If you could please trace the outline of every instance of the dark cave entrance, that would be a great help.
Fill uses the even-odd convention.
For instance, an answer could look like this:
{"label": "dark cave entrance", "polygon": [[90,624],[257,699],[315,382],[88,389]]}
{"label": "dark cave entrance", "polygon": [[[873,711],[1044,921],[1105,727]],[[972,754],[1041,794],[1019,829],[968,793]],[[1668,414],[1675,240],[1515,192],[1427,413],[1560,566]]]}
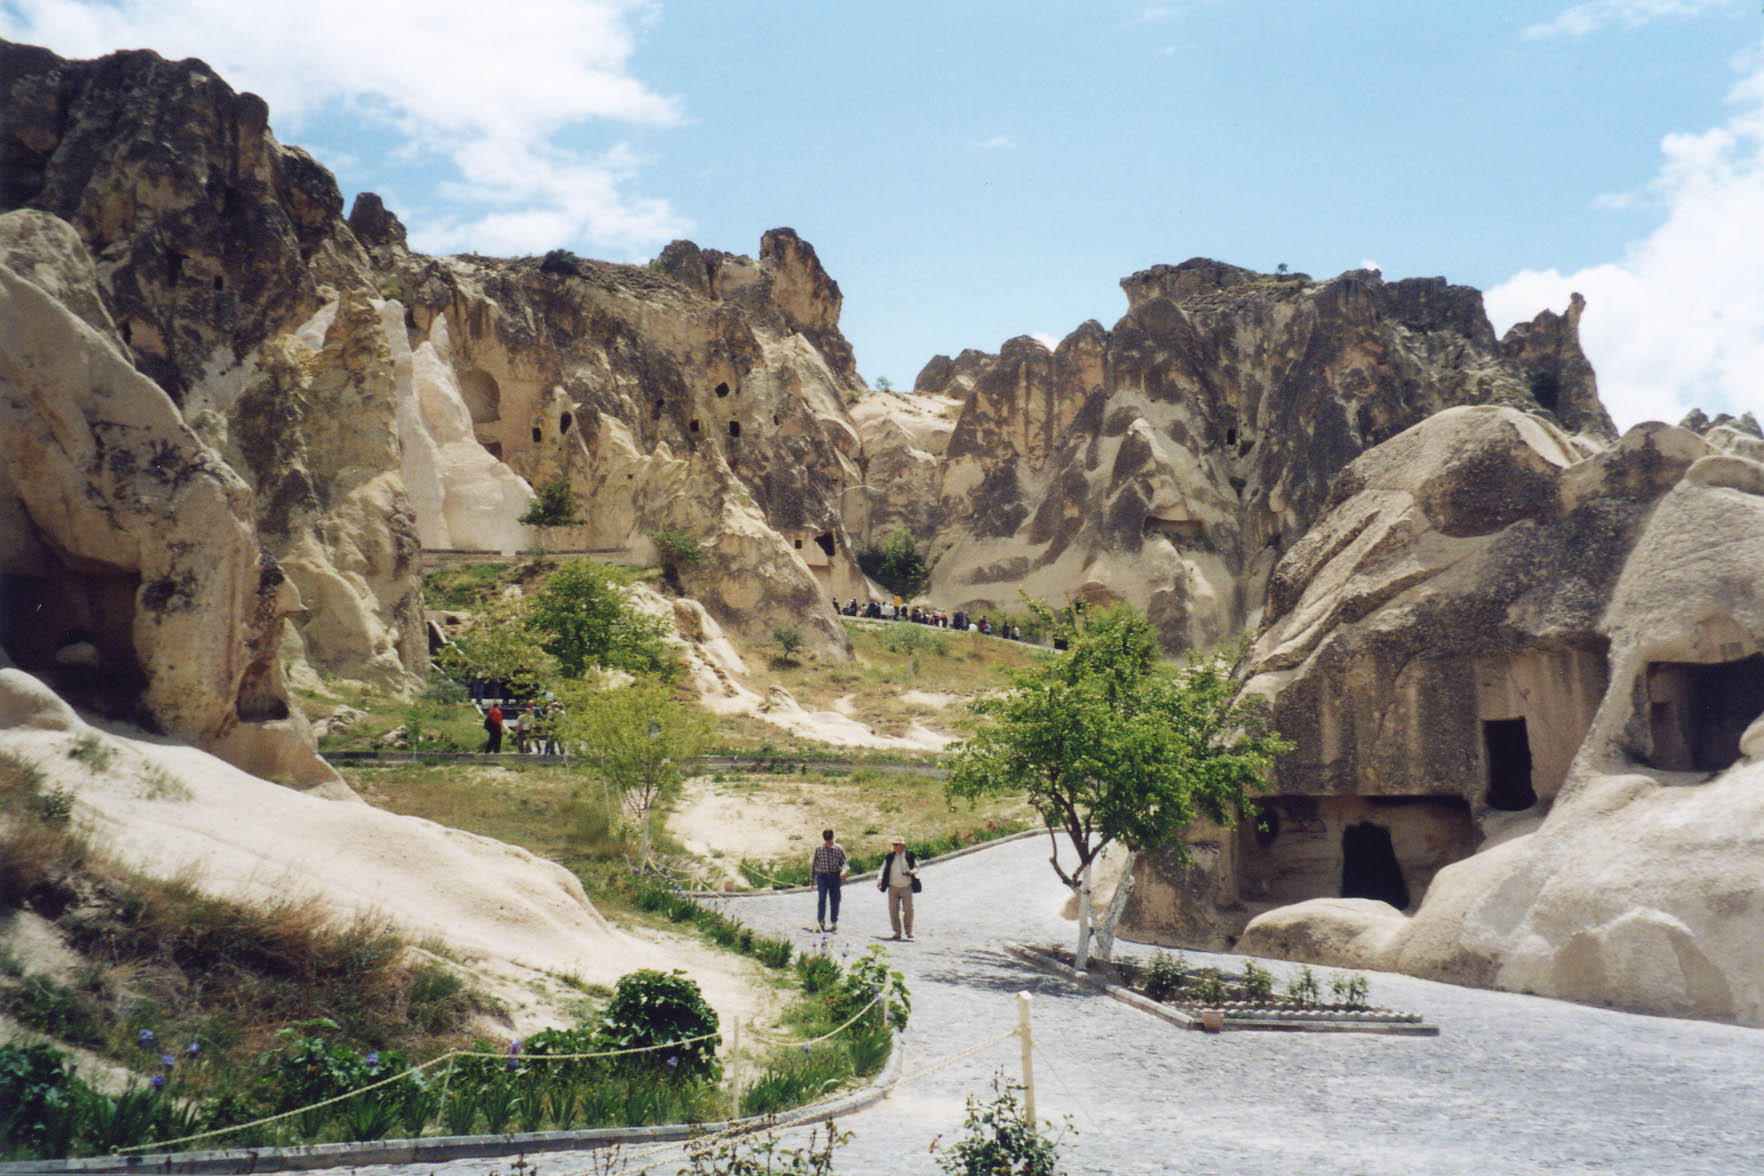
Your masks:
{"label": "dark cave entrance", "polygon": [[1342,841],[1343,860],[1341,898],[1368,898],[1386,902],[1400,910],[1407,908],[1410,900],[1409,891],[1394,850],[1389,830],[1383,826],[1364,821],[1344,829]]}
{"label": "dark cave entrance", "polygon": [[835,553],[836,549],[834,535],[830,532],[825,532],[815,537],[815,542],[827,557],[831,558]]}
{"label": "dark cave entrance", "polygon": [[1721,771],[1739,760],[1739,741],[1746,728],[1764,712],[1764,653],[1742,659],[1717,663],[1655,663],[1647,669],[1652,766],[1670,770]]}
{"label": "dark cave entrance", "polygon": [[1536,373],[1531,378],[1530,389],[1535,400],[1543,409],[1553,412],[1559,407],[1562,388],[1559,377],[1553,373]]}
{"label": "dark cave entrance", "polygon": [[1532,759],[1525,719],[1519,718],[1483,722],[1484,745],[1487,762],[1487,787],[1485,801],[1489,807],[1503,811],[1521,811],[1532,807],[1538,800],[1532,783]]}
{"label": "dark cave entrance", "polygon": [[115,717],[139,719],[139,698],[147,683],[132,640],[140,575],[118,570],[75,571],[56,566],[46,575],[6,574],[0,577],[0,643],[18,668],[44,679],[72,705]]}

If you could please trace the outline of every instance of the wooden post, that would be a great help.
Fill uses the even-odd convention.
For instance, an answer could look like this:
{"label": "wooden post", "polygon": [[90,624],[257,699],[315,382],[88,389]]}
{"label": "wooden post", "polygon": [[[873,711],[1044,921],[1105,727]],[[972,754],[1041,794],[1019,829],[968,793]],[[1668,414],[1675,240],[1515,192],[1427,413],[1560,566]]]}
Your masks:
{"label": "wooden post", "polygon": [[733,1022],[730,1045],[729,1066],[732,1100],[731,1118],[740,1118],[740,1107],[741,1084],[740,1079],[740,1032],[741,1019],[737,1016]]}
{"label": "wooden post", "polygon": [[1030,1019],[1031,994],[1020,991],[1017,995],[1021,1057],[1026,1121],[1032,1134],[1036,1131],[1035,1087],[1032,1062],[1033,1043]]}

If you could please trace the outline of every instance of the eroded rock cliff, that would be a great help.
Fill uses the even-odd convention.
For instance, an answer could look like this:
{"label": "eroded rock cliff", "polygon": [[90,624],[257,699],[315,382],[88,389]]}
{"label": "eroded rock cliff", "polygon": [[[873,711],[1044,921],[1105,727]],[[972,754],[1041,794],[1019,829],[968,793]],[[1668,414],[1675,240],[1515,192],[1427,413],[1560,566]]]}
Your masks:
{"label": "eroded rock cliff", "polygon": [[[958,397],[963,407],[934,468],[893,458],[903,450],[880,423],[869,430],[904,491],[883,494],[874,518],[911,524],[933,557],[932,597],[952,607],[1010,607],[1020,590],[1049,599],[1126,600],[1148,610],[1171,648],[1204,645],[1255,624],[1272,568],[1325,510],[1332,479],[1358,455],[1445,407],[1504,403],[1545,415],[1592,447],[1613,435],[1576,336],[1580,302],[1495,338],[1476,291],[1431,278],[1385,283],[1375,271],[1353,271],[1327,282],[1263,274],[1198,259],[1143,271],[1123,280],[1130,310],[1112,329],[1086,322],[1051,351],[1027,337],[1008,341],[996,357],[975,352],[931,361],[914,385],[917,393]],[[935,501],[929,516],[909,503]]]}

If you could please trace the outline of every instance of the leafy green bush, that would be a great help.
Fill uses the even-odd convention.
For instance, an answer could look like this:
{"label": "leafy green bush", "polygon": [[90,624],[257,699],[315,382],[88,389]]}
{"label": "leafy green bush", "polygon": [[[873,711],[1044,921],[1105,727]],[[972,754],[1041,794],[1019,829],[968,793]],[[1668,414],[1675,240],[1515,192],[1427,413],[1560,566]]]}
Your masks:
{"label": "leafy green bush", "polygon": [[911,1009],[910,998],[902,973],[889,967],[885,950],[878,944],[872,944],[864,954],[853,961],[845,977],[830,992],[830,1012],[836,1024],[842,1024],[874,1001],[874,1005],[857,1024],[861,1027],[904,1031]]}
{"label": "leafy green bush", "polygon": [[523,525],[543,528],[577,524],[582,521],[576,514],[576,505],[573,490],[566,476],[561,476],[539,485],[533,500],[517,521]]}
{"label": "leafy green bush", "polygon": [[1161,950],[1155,952],[1144,971],[1141,984],[1147,996],[1156,1001],[1165,1001],[1180,991],[1187,976],[1186,963],[1180,954],[1174,959]]}
{"label": "leafy green bush", "polygon": [[65,1155],[79,1117],[84,1086],[75,1076],[65,1054],[45,1043],[9,1042],[0,1046],[0,1109],[0,1154],[20,1153],[32,1158]]}
{"label": "leafy green bush", "polygon": [[571,251],[561,248],[547,251],[540,264],[541,273],[565,276],[579,276],[579,258]]}
{"label": "leafy green bush", "polygon": [[841,973],[839,966],[823,951],[804,953],[798,958],[796,971],[805,993],[813,994],[826,990],[839,980]]}
{"label": "leafy green bush", "polygon": [[904,530],[898,530],[888,537],[881,546],[862,549],[858,555],[858,562],[864,573],[904,599],[911,599],[922,591],[929,577],[928,569],[910,533]]}
{"label": "leafy green bush", "polygon": [[1321,990],[1318,980],[1309,966],[1304,966],[1293,980],[1288,983],[1287,996],[1301,1005],[1314,1005],[1319,1002]]}
{"label": "leafy green bush", "polygon": [[621,1068],[682,1080],[690,1078],[718,1076],[716,1049],[720,1042],[717,1015],[704,999],[696,982],[677,969],[666,973],[645,968],[621,977],[607,1006],[597,1036],[602,1048],[618,1050],[664,1045],[670,1046],[620,1058]]}
{"label": "leafy green bush", "polygon": [[1331,993],[1337,1002],[1353,1008],[1365,1008],[1369,993],[1369,985],[1365,975],[1355,973],[1345,977],[1338,977],[1331,982]]}
{"label": "leafy green bush", "polygon": [[669,682],[680,675],[679,661],[661,639],[667,625],[660,619],[638,613],[626,602],[618,572],[583,557],[565,562],[532,597],[524,618],[525,627],[539,637],[540,648],[553,657],[564,676],[578,679],[589,668],[623,669],[638,674],[656,674]]}
{"label": "leafy green bush", "polygon": [[[1002,1172],[1011,1176],[1055,1176],[1058,1172],[1058,1149],[1054,1137],[1028,1120],[1016,1092],[1023,1088],[1010,1083],[1000,1073],[993,1076],[993,1099],[985,1105],[971,1095],[967,1100],[963,1136],[938,1160],[943,1171],[951,1176],[993,1176]],[[1073,1130],[1068,1120],[1066,1131]]]}
{"label": "leafy green bush", "polygon": [[1240,982],[1246,999],[1252,1003],[1266,1003],[1272,995],[1274,983],[1272,974],[1251,960],[1245,960]]}
{"label": "leafy green bush", "polygon": [[1208,973],[1200,977],[1197,983],[1193,986],[1192,993],[1194,1000],[1201,1005],[1216,1007],[1224,1003],[1227,998],[1227,991],[1222,978],[1215,973]]}

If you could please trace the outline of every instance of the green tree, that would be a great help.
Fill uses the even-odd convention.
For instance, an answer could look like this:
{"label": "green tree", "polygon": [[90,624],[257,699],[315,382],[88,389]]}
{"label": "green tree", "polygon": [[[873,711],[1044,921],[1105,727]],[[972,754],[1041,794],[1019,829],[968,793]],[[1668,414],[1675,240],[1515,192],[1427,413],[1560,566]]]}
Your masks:
{"label": "green tree", "polygon": [[682,569],[698,565],[704,559],[704,550],[696,538],[683,532],[671,529],[663,529],[646,533],[656,547],[660,558],[665,581],[676,591],[680,590],[679,574]]}
{"label": "green tree", "polygon": [[477,616],[472,625],[441,650],[437,660],[451,676],[462,679],[475,677],[503,682],[519,697],[534,695],[557,671],[558,661],[542,648],[531,629],[526,601],[512,600],[497,603]]}
{"label": "green tree", "polygon": [[622,581],[614,570],[582,557],[567,562],[549,577],[542,588],[530,598],[525,620],[527,629],[538,636],[540,647],[554,658],[563,675],[576,679],[592,668],[622,669],[641,674],[654,673],[671,680],[679,674],[679,663],[663,642],[664,621],[635,612],[625,598]]}
{"label": "green tree", "polygon": [[[1188,859],[1179,835],[1197,816],[1233,826],[1248,794],[1260,788],[1275,756],[1291,747],[1270,729],[1262,699],[1240,696],[1223,656],[1192,656],[1181,669],[1161,664],[1156,634],[1143,614],[1123,605],[1075,617],[1070,649],[1026,671],[1014,672],[1008,693],[972,704],[995,721],[958,746],[947,785],[949,796],[972,799],[1003,792],[1023,792],[1042,818],[1054,845],[1053,866],[1060,879],[1080,895],[1076,966],[1087,966],[1091,933],[1090,876],[1092,863],[1107,846],[1119,840],[1134,853],[1170,847],[1184,864]],[[1112,949],[1113,927],[1132,883],[1129,865],[1099,934],[1098,954],[1106,960]],[[1060,860],[1062,833],[1077,859],[1069,870]]]}
{"label": "green tree", "polygon": [[576,505],[573,491],[567,477],[560,476],[541,485],[526,510],[517,521],[523,525],[545,528],[557,526],[578,524],[582,521],[576,514]]}
{"label": "green tree", "polygon": [[922,591],[929,577],[928,569],[909,532],[903,529],[895,532],[879,547],[869,548],[860,552],[858,558],[859,564],[864,573],[904,599],[910,599]]}
{"label": "green tree", "polygon": [[803,645],[804,638],[800,628],[790,625],[783,625],[772,628],[772,641],[779,647],[783,661],[794,662],[796,654]]}
{"label": "green tree", "polygon": [[670,688],[656,681],[641,680],[631,685],[601,690],[582,682],[565,683],[559,689],[565,712],[558,726],[566,749],[577,757],[576,764],[601,782],[610,796],[638,827],[645,859],[649,856],[649,817],[657,801],[677,787],[687,761],[701,754],[711,737],[715,722],[710,714],[676,700]]}

